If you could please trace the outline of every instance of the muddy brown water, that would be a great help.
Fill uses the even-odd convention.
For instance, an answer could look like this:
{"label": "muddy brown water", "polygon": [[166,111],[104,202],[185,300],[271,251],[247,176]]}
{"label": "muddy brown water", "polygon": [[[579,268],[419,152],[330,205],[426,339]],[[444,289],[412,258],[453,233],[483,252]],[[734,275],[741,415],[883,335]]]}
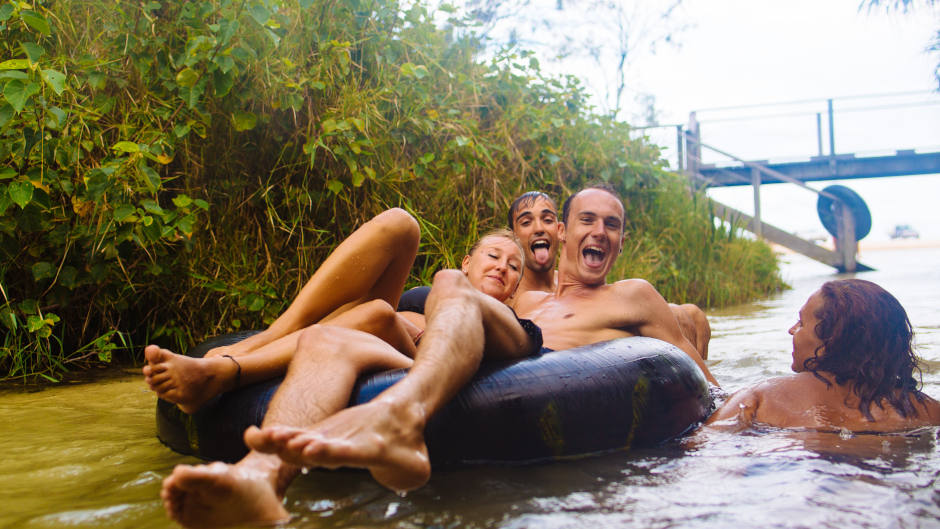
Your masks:
{"label": "muddy brown water", "polygon": [[[792,528],[837,528],[940,527],[940,459],[936,429],[887,436],[800,432],[763,429],[740,435],[712,432],[650,450],[616,453],[551,464],[474,468],[436,473],[427,486],[403,498],[382,489],[361,472],[310,472],[291,487],[286,502],[294,517],[286,528],[340,527],[453,528],[459,527],[548,528],[590,527],[683,528],[755,527]],[[154,436],[154,398],[136,375],[27,393],[0,393],[0,528],[172,528],[159,501],[160,482],[176,464],[197,461],[168,451]],[[807,296],[833,275],[827,268],[791,255],[784,273],[794,289],[760,302],[709,312],[714,335],[708,364],[729,392],[789,371],[791,344],[786,332]],[[940,249],[867,252],[863,259],[879,270],[857,276],[878,282],[898,297],[909,312],[925,364],[924,382],[928,394],[940,396]]]}

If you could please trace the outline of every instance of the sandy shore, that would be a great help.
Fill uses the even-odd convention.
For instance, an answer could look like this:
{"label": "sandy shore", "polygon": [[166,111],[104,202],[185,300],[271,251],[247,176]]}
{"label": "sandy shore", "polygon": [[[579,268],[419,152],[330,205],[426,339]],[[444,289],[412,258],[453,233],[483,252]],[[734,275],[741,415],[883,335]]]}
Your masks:
{"label": "sandy shore", "polygon": [[859,246],[859,252],[861,253],[867,250],[884,250],[899,249],[922,248],[940,248],[940,241],[936,240],[910,239],[893,239],[895,240],[867,241],[860,241]]}
{"label": "sandy shore", "polygon": [[[919,248],[940,248],[940,240],[908,239],[895,239],[891,240],[860,241],[859,246],[859,254],[862,255],[867,251],[897,250]],[[795,253],[788,248],[770,243],[776,253],[786,254]],[[831,240],[819,245],[825,248],[834,250]]]}

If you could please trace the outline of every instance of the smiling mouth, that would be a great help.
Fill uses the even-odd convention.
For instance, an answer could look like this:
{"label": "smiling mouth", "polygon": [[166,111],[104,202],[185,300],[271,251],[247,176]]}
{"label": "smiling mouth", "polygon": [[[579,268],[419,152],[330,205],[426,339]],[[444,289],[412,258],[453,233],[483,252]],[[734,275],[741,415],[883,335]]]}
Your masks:
{"label": "smiling mouth", "polygon": [[589,247],[582,250],[582,254],[584,259],[587,264],[595,266],[599,266],[603,261],[606,253],[597,248],[593,247]]}

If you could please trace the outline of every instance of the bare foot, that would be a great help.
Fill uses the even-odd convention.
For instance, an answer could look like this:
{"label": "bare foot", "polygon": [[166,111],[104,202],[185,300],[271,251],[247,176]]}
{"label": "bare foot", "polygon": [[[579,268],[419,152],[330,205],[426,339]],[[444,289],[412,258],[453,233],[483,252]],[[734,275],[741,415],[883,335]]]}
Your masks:
{"label": "bare foot", "polygon": [[153,345],[145,347],[145,356],[147,363],[143,368],[143,374],[148,385],[160,398],[177,404],[182,411],[191,414],[198,410],[205,402],[224,391],[232,389],[238,366],[228,358],[193,358],[171,352]]}
{"label": "bare foot", "polygon": [[290,518],[282,503],[283,490],[278,490],[278,463],[269,459],[261,466],[249,464],[227,465],[220,462],[198,466],[180,465],[164,480],[161,496],[168,517],[185,527],[192,528],[219,527],[257,523],[273,524]]}
{"label": "bare foot", "polygon": [[422,409],[417,404],[404,404],[383,400],[375,400],[364,404],[345,409],[308,429],[283,426],[270,426],[263,429],[249,428],[245,434],[246,445],[260,452],[276,454],[284,461],[303,467],[347,467],[366,468],[379,483],[395,491],[413,490],[425,484],[430,476],[430,465],[423,435],[426,418]]}

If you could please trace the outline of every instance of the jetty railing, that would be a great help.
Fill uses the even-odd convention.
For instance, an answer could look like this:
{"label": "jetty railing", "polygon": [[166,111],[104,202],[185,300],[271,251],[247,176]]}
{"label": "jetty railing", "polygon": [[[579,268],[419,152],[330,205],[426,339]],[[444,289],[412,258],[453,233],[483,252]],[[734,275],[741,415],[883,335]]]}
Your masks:
{"label": "jetty railing", "polygon": [[[718,202],[713,199],[709,199],[716,213],[724,220],[733,224],[739,223],[760,238],[768,240],[835,268],[841,272],[851,273],[873,269],[857,261],[858,243],[856,239],[856,232],[854,215],[849,206],[837,196],[812,188],[800,181],[758,163],[745,160],[715,147],[701,142],[699,135],[699,128],[693,112],[687,129],[684,133],[685,153],[685,162],[684,171],[695,187],[708,186],[708,180],[699,170],[702,164],[702,148],[706,149],[731,159],[750,169],[751,178],[749,183],[753,186],[754,215],[750,216],[740,211]],[[760,203],[760,188],[763,178],[763,174],[797,186],[815,194],[824,196],[834,201],[841,211],[834,215],[836,221],[835,252],[822,247],[762,221]],[[727,172],[738,180],[740,177],[731,172]]]}

